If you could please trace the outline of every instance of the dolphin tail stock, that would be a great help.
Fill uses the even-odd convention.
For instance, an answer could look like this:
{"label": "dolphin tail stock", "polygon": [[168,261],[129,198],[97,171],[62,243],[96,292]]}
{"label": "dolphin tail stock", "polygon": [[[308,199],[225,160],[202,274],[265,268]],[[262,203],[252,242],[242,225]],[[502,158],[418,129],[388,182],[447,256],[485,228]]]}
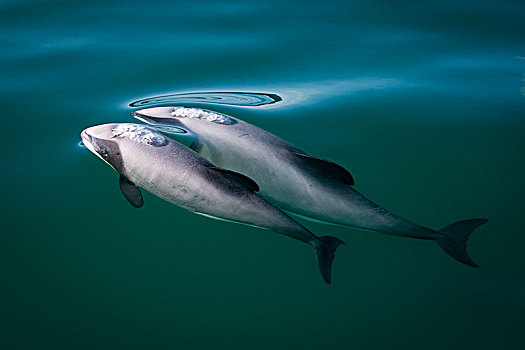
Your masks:
{"label": "dolphin tail stock", "polygon": [[316,252],[319,268],[322,276],[324,280],[327,284],[331,284],[331,276],[332,264],[335,257],[335,251],[340,245],[345,244],[343,241],[335,237],[329,236],[322,236],[324,237],[319,237],[317,241],[315,241],[313,245],[316,250]]}
{"label": "dolphin tail stock", "polygon": [[472,219],[459,221],[449,225],[438,231],[443,235],[436,240],[437,244],[449,255],[456,260],[469,266],[477,268],[479,267],[469,256],[466,249],[466,244],[472,231],[489,221],[483,218],[481,219]]}

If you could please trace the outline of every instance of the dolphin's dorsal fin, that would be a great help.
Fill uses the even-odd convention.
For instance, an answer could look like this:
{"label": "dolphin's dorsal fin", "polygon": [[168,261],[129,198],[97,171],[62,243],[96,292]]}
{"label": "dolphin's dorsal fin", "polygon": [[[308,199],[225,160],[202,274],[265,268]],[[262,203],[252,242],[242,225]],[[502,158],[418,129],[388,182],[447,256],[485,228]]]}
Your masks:
{"label": "dolphin's dorsal fin", "polygon": [[311,169],[312,173],[316,173],[320,175],[324,176],[341,181],[346,184],[351,185],[355,184],[354,180],[352,176],[345,168],[330,161],[318,158],[313,157],[309,155],[300,153],[292,152],[295,155],[305,164]]}
{"label": "dolphin's dorsal fin", "polygon": [[232,180],[241,184],[246,188],[251,191],[257,192],[259,191],[259,187],[257,183],[252,179],[240,173],[226,169],[218,167],[210,167],[211,170],[216,171],[220,173],[227,178]]}
{"label": "dolphin's dorsal fin", "polygon": [[133,207],[138,208],[143,207],[143,199],[140,191],[138,187],[125,176],[120,174],[119,184],[121,191],[125,197]]}

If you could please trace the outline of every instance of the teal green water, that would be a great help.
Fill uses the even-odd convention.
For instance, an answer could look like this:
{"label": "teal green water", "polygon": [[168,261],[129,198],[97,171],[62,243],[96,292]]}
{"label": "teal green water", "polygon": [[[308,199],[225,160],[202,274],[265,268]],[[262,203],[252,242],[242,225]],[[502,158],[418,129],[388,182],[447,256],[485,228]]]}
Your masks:
{"label": "teal green water", "polygon": [[[444,349],[522,348],[525,307],[525,233],[523,222],[525,127],[525,7],[522,1],[339,1],[286,2],[268,1],[28,1],[5,0],[0,3],[0,86],[2,129],[2,185],[0,251],[0,349],[10,349]],[[146,193],[143,209],[132,209],[119,192],[116,173],[80,145],[79,133],[85,127],[106,122],[132,121],[129,104],[139,99],[168,94],[204,91],[251,91],[279,94],[284,100],[269,106],[248,108],[192,102],[196,106],[214,109],[241,118],[279,135],[315,155],[335,161],[351,171],[359,191],[386,208],[420,224],[436,229],[464,218],[487,217],[490,222],[476,230],[469,241],[469,253],[481,267],[477,270],[461,265],[442,253],[437,244],[306,222],[302,222],[319,235],[336,235],[348,243],[336,253],[332,286],[322,283],[312,248],[272,232],[212,220],[187,212]]]}

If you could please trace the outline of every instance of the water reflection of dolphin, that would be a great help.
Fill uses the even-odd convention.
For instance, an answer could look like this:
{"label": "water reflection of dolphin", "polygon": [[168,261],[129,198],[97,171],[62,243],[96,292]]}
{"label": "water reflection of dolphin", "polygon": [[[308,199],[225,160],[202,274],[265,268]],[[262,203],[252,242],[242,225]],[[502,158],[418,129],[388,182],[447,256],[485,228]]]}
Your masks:
{"label": "water reflection of dolphin", "polygon": [[391,213],[364,197],[353,188],[354,181],[349,172],[342,167],[327,160],[316,158],[282,139],[262,129],[233,117],[207,110],[181,107],[157,107],[134,111],[132,115],[147,123],[161,125],[177,126],[191,133],[194,138],[191,148],[219,166],[240,172],[254,179],[261,187],[260,195],[282,209],[311,219],[394,235],[435,241],[444,251],[455,259],[469,266],[478,267],[466,252],[466,243],[471,232],[479,226],[487,222],[486,218],[459,221],[439,230],[435,230],[420,226]]}
{"label": "water reflection of dolphin", "polygon": [[214,218],[241,223],[278,232],[311,245],[316,249],[319,267],[323,277],[327,283],[331,283],[331,268],[335,251],[342,241],[334,237],[317,237],[289,216],[256,194],[259,189],[255,182],[244,175],[228,170],[216,167],[197,153],[177,142],[170,139],[153,129],[143,125],[131,124],[104,124],[85,129],[81,134],[82,140],[88,149],[114,168],[120,175],[120,187],[124,195],[133,206],[142,207],[143,201],[139,186],[165,200],[198,214]]}

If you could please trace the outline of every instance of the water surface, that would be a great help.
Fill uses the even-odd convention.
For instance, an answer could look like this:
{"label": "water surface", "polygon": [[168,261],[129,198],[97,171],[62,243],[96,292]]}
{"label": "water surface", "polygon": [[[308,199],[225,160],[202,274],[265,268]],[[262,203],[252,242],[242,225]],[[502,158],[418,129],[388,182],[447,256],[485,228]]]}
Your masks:
{"label": "water surface", "polygon": [[[261,1],[80,1],[13,0],[0,2],[0,81],[3,163],[1,175],[3,189],[0,263],[0,348],[5,349],[226,349],[342,349],[408,348],[413,349],[521,348],[525,301],[523,199],[525,108],[525,7],[522,1],[335,1],[291,2]],[[348,243],[337,252],[331,287],[322,283],[311,248],[272,232],[210,220],[183,210],[146,193],[144,208],[134,210],[119,193],[117,174],[78,143],[80,130],[99,123],[133,121],[129,113],[140,106],[175,102],[230,114],[273,132],[313,154],[349,168],[360,192],[393,212],[434,229],[464,218],[487,217],[490,222],[477,230],[469,240],[469,252],[481,269],[474,270],[450,259],[434,243],[392,237],[333,226],[304,222],[316,234],[338,236]],[[251,105],[217,103],[215,92],[269,93]],[[257,105],[277,95],[282,101]]]}

